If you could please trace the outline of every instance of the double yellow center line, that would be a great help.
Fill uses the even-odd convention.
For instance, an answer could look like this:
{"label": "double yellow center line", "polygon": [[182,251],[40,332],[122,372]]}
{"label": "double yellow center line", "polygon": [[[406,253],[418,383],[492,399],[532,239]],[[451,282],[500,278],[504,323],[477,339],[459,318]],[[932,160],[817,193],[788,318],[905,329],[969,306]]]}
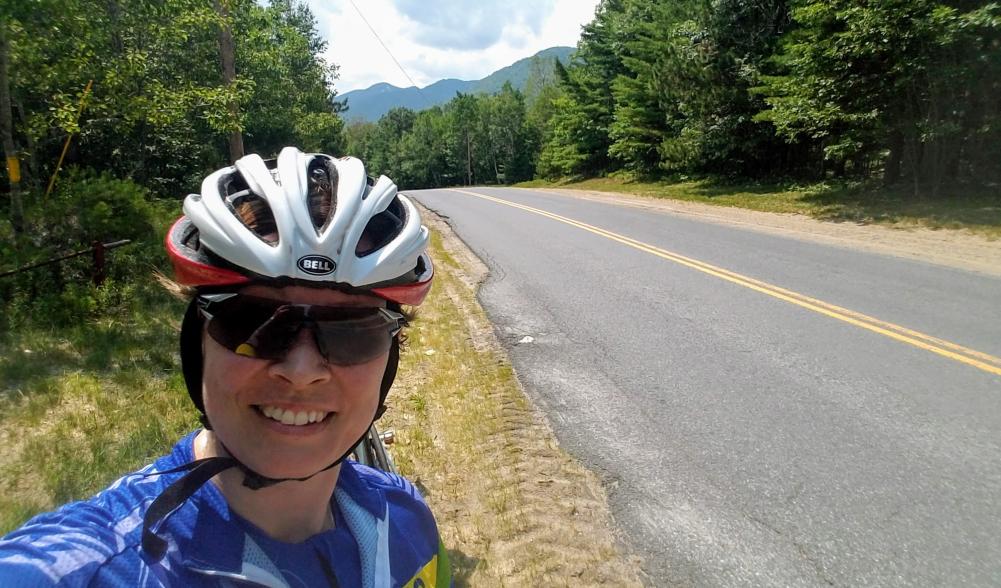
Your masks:
{"label": "double yellow center line", "polygon": [[847,309],[684,256],[636,240],[598,227],[528,206],[465,190],[451,189],[453,191],[533,213],[573,226],[648,253],[818,313],[977,368],[996,375],[1001,375],[1001,358],[997,357]]}

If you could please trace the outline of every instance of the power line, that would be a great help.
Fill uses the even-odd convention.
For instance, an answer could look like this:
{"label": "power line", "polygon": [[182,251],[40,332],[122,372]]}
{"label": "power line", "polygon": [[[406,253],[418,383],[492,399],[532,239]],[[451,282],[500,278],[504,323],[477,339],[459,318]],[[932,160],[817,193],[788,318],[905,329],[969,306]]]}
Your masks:
{"label": "power line", "polygon": [[418,91],[418,92],[429,107],[433,106],[416,82],[412,78],[401,64],[396,58],[391,51],[365,17],[353,0],[348,0],[349,2],[374,36],[404,75]]}

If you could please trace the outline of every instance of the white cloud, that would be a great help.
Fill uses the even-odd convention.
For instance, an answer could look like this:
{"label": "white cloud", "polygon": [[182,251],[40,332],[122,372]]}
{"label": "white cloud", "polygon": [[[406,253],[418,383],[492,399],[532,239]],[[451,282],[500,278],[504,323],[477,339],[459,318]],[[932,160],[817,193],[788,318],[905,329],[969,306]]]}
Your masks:
{"label": "white cloud", "polygon": [[552,10],[555,0],[508,0],[502,4],[497,2],[470,2],[466,0],[440,0],[433,2],[422,0],[396,0],[396,7],[405,16],[418,24],[414,32],[415,41],[424,45],[447,49],[471,50],[484,49],[494,45],[500,40],[505,29],[510,26],[522,27],[538,33],[542,23]]}
{"label": "white cloud", "polygon": [[503,67],[546,48],[559,45],[575,46],[579,38],[580,27],[592,19],[598,0],[484,0],[475,4],[455,0],[353,0],[364,16],[364,21],[348,0],[307,0],[318,21],[318,31],[330,43],[324,57],[340,67],[340,79],[334,84],[339,93],[367,87],[382,81],[403,87],[412,85],[369,29],[368,22],[416,84],[421,88],[442,78],[479,79]]}

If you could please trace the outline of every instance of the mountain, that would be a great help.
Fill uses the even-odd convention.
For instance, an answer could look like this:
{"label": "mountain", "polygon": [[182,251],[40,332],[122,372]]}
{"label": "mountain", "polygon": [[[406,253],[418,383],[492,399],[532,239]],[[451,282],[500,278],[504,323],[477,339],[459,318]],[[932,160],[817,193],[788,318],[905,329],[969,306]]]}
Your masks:
{"label": "mountain", "polygon": [[344,115],[347,120],[375,121],[392,108],[399,107],[421,110],[437,105],[444,104],[454,98],[457,92],[468,93],[484,93],[491,94],[499,91],[505,82],[510,81],[515,88],[523,91],[530,75],[533,59],[540,59],[549,67],[555,57],[565,64],[575,49],[572,47],[552,47],[499,70],[482,79],[469,81],[454,79],[441,80],[419,90],[415,85],[403,89],[387,83],[378,83],[366,89],[347,92],[336,97],[340,101],[347,100],[348,110]]}

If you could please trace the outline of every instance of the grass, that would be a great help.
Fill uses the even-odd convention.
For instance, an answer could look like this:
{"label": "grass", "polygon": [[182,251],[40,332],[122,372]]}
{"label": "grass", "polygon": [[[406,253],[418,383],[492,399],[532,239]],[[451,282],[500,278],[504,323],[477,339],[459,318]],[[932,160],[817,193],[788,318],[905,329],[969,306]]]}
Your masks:
{"label": "grass", "polygon": [[735,184],[712,180],[678,181],[639,181],[623,175],[574,181],[556,181],[536,180],[520,183],[516,187],[537,188],[565,188],[634,194],[651,197],[696,202],[713,205],[737,207],[766,212],[803,214],[822,220],[836,222],[876,223],[900,228],[923,227],[934,229],[966,230],[993,240],[1001,238],[1001,191],[982,189],[972,191],[958,186],[939,198],[915,198],[910,191],[903,189],[892,190],[862,186],[826,185],[797,186],[773,184]]}
{"label": "grass", "polygon": [[84,498],[108,485],[121,474],[139,468],[161,454],[196,423],[174,355],[179,304],[150,283],[136,292],[129,303],[71,328],[26,325],[0,338],[0,535],[18,526],[28,517],[71,500]]}

